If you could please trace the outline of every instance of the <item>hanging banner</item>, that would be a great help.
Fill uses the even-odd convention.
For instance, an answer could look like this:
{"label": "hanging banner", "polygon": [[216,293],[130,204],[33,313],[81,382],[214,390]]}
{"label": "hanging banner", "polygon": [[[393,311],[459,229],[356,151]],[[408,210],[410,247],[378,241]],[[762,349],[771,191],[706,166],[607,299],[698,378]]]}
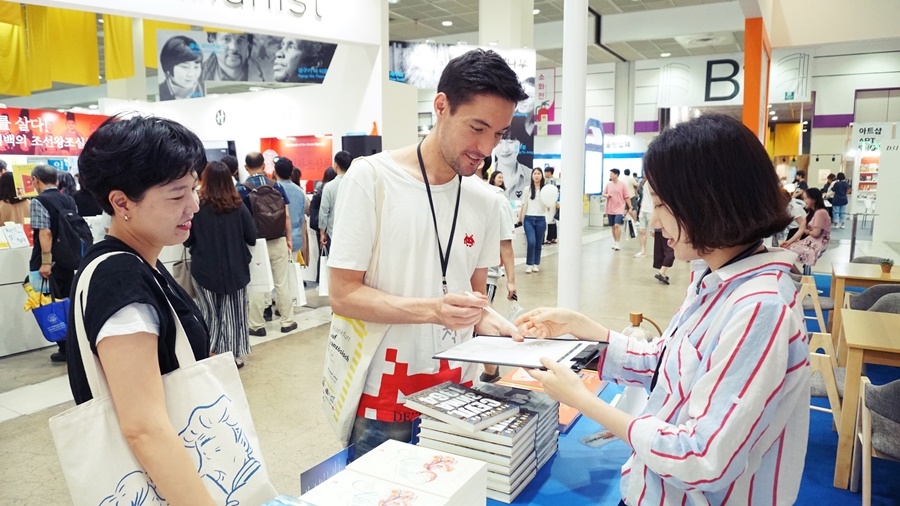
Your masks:
{"label": "hanging banner", "polygon": [[536,58],[534,49],[518,49],[425,43],[401,41],[390,41],[390,80],[408,84],[424,89],[436,89],[441,73],[451,59],[474,49],[480,49],[494,51],[504,58],[517,75],[528,98],[518,103],[510,128],[493,152],[492,170],[503,172],[507,195],[511,200],[521,198],[523,192],[528,186],[533,165],[534,153],[536,79],[535,74]]}
{"label": "hanging banner", "polygon": [[333,144],[331,135],[322,135],[318,136],[309,135],[278,138],[260,138],[260,152],[264,155],[266,172],[270,177],[274,172],[274,160],[279,157],[286,157],[290,159],[295,167],[301,170],[302,179],[310,181],[322,180],[325,170],[333,165]]}
{"label": "hanging banner", "polygon": [[774,49],[772,55],[769,88],[769,103],[785,103],[798,102],[805,103],[811,101],[811,68],[813,56],[813,51],[809,49],[800,50],[796,49]]}
{"label": "hanging banner", "polygon": [[669,108],[687,106],[706,106],[739,105],[743,104],[743,53],[667,59],[659,69],[658,108]]}
{"label": "hanging banner", "polygon": [[548,68],[546,69],[537,69],[535,78],[536,86],[536,113],[538,122],[551,122],[555,121],[555,92],[556,68]]}
{"label": "hanging banner", "polygon": [[107,119],[107,116],[32,109],[7,108],[0,110],[0,154],[76,156],[80,154],[88,137]]}
{"label": "hanging banner", "polygon": [[159,96],[161,101],[201,97],[205,95],[206,84],[210,82],[274,82],[304,84],[321,84],[325,78],[337,45],[288,37],[230,32],[158,30],[157,40]]}
{"label": "hanging banner", "polygon": [[851,124],[852,139],[851,140],[851,147],[860,153],[866,153],[870,152],[881,151],[881,147],[884,142],[893,139],[893,124],[889,122],[860,122]]}

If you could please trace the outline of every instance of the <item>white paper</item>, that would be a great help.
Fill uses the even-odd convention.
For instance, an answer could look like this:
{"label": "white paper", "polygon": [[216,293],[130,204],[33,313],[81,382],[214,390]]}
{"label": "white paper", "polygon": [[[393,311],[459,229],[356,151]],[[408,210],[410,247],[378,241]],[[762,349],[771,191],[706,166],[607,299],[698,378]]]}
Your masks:
{"label": "white paper", "polygon": [[599,343],[590,341],[526,338],[524,342],[517,342],[508,337],[486,336],[477,336],[470,340],[434,356],[437,359],[442,359],[481,363],[489,363],[530,368],[542,368],[540,357],[547,357],[564,365],[571,366],[575,357],[586,348]]}
{"label": "white paper", "polygon": [[20,224],[14,224],[12,225],[7,225],[3,227],[10,248],[23,248],[30,247],[26,234],[22,225]]}

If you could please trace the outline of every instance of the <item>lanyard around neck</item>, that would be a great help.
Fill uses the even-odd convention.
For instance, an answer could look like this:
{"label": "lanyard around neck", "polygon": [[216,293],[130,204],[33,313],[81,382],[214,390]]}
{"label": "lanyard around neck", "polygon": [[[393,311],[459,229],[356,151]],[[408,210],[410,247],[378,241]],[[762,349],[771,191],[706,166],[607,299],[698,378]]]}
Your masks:
{"label": "lanyard around neck", "polygon": [[421,151],[422,140],[417,147],[417,151],[418,159],[429,201],[437,244],[439,252],[439,259],[441,264],[442,276],[442,289],[445,296],[449,293],[446,277],[449,262],[450,254],[456,227],[460,201],[461,189],[462,175],[459,175],[459,183],[457,192],[456,201],[452,224],[448,241],[446,255],[441,244],[436,215],[432,194]]}
{"label": "lanyard around neck", "polygon": [[[763,240],[757,240],[757,242],[723,264],[720,268],[727,266],[754,255],[757,254],[757,249],[763,244]],[[703,280],[706,276],[712,272],[708,266],[700,277],[696,286],[696,294],[699,294]],[[767,251],[765,248],[758,253],[761,253]]]}

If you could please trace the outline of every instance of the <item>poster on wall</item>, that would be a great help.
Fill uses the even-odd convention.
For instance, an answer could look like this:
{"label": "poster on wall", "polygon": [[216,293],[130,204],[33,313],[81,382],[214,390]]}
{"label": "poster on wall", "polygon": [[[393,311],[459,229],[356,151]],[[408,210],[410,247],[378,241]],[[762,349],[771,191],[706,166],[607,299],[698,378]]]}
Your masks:
{"label": "poster on wall", "polygon": [[555,121],[555,92],[556,68],[547,68],[545,69],[537,69],[535,78],[536,88],[536,98],[535,102],[537,119],[538,122],[551,122]]}
{"label": "poster on wall", "polygon": [[708,106],[739,105],[743,104],[743,53],[734,53],[708,56],[690,57],[666,59],[664,64],[659,68],[658,107],[665,108],[688,106]]}
{"label": "poster on wall", "polygon": [[80,154],[88,137],[106,120],[107,116],[33,109],[6,108],[0,110],[0,155],[42,155],[75,156]]}
{"label": "poster on wall", "polygon": [[308,181],[317,181],[322,179],[325,170],[333,165],[333,144],[331,135],[308,135],[277,138],[260,138],[260,151],[263,155],[265,160],[266,173],[271,176],[274,171],[274,162],[276,158],[281,157],[289,158],[295,167],[301,170],[301,178]]}
{"label": "poster on wall", "polygon": [[12,172],[14,177],[14,181],[16,189],[16,195],[18,198],[33,197],[39,196],[32,183],[31,177],[31,173],[36,164],[30,163],[28,164],[20,164],[12,166]]}
{"label": "poster on wall", "polygon": [[157,34],[157,50],[159,57],[159,96],[161,101],[201,97],[206,94],[206,82],[273,82],[307,84],[321,84],[324,80],[337,46],[333,44],[286,37],[247,33],[202,31],[175,31],[159,30]]}
{"label": "poster on wall", "polygon": [[851,148],[860,153],[864,153],[880,151],[882,143],[886,141],[894,138],[893,131],[893,124],[889,122],[858,122],[851,124]]}
{"label": "poster on wall", "polygon": [[401,41],[390,41],[390,80],[408,84],[424,89],[436,89],[442,71],[451,59],[474,49],[493,50],[504,58],[517,75],[528,98],[518,103],[509,129],[493,152],[492,171],[502,172],[509,199],[519,199],[527,187],[534,160],[535,106],[536,78],[535,74],[536,62],[535,51],[531,49],[518,49],[425,43]]}
{"label": "poster on wall", "polygon": [[800,102],[805,103],[811,101],[811,68],[813,56],[813,51],[809,49],[800,50],[796,49],[774,49],[772,53],[771,68],[769,84],[769,103],[783,103]]}

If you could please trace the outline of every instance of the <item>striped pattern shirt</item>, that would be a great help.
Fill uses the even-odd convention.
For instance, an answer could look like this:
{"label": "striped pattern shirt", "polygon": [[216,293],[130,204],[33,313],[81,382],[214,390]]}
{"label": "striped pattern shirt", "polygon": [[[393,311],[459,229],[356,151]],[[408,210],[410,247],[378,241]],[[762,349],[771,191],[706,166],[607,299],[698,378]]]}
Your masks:
{"label": "striped pattern shirt", "polygon": [[796,501],[805,459],[809,420],[809,354],[801,304],[788,272],[796,256],[782,249],[771,249],[718,269],[699,280],[707,265],[701,261],[694,262],[687,297],[661,338],[652,341],[634,340],[613,332],[600,368],[604,378],[626,385],[648,387],[662,353],[663,362],[645,411],[628,426],[628,441],[635,452],[622,469],[621,492],[627,505],[725,505],[790,505]]}

